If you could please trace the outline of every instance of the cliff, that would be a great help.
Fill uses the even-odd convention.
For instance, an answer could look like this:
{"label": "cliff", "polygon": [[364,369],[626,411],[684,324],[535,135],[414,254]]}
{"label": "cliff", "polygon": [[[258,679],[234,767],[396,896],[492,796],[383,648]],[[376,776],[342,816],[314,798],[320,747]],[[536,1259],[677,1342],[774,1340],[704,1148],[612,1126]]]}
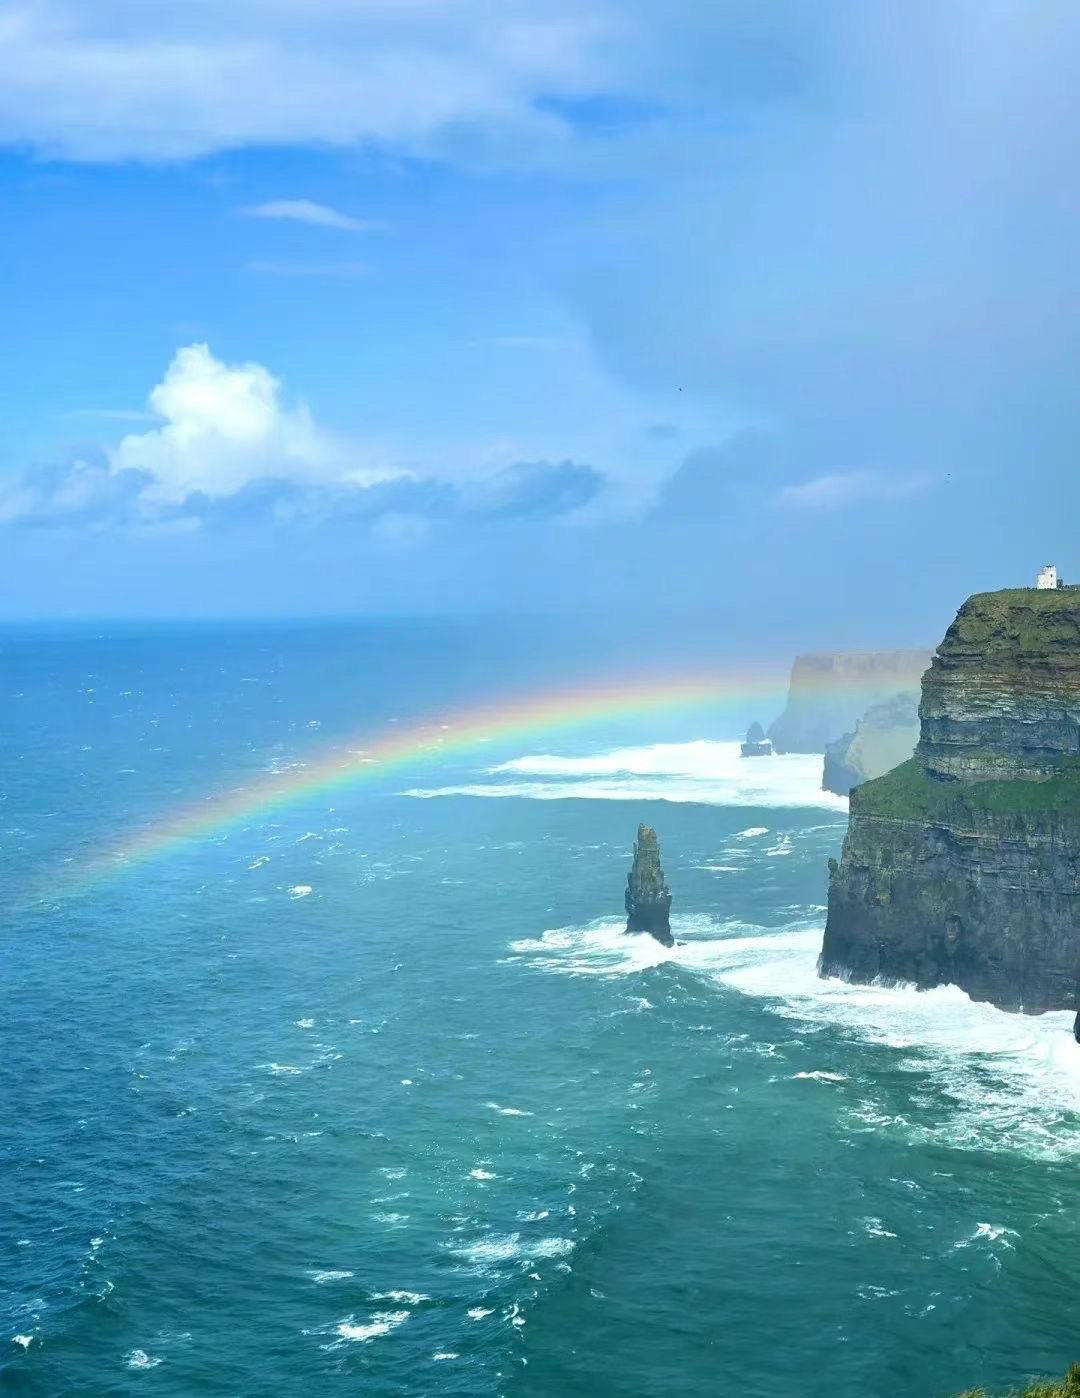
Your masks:
{"label": "cliff", "polygon": [[797,656],[792,667],[786,708],[767,730],[776,752],[823,752],[828,743],[855,729],[858,719],[871,707],[904,692],[917,695],[921,676],[930,662],[930,651],[901,650],[877,652],[825,652]]}
{"label": "cliff", "polygon": [[634,850],[633,866],[628,876],[628,884],[625,896],[625,907],[627,915],[627,932],[648,932],[665,946],[675,945],[668,920],[672,896],[667,886],[661,864],[656,830],[640,823]]}
{"label": "cliff", "polygon": [[849,827],[839,866],[832,860],[827,924],[819,967],[822,974],[913,982],[923,988],[954,982],[976,999],[1027,1012],[1076,1007],[1080,964],[1080,591],[1020,589],[976,595],[964,604],[935,655],[922,687],[919,743],[911,760],[852,791]]}
{"label": "cliff", "polygon": [[870,707],[859,720],[854,731],[827,745],[825,751],[822,787],[839,795],[848,795],[852,787],[885,774],[912,756],[920,734],[917,693],[903,693]]}

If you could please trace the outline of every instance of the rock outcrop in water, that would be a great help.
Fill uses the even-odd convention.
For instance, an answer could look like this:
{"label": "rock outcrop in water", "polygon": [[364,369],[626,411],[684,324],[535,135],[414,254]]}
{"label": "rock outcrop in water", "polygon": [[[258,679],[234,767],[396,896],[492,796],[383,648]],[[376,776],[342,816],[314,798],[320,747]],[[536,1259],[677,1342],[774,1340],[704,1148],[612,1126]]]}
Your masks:
{"label": "rock outcrop in water", "polygon": [[874,652],[825,652],[797,656],[792,667],[787,704],[782,714],[769,726],[768,735],[776,752],[822,753],[829,743],[854,730],[858,719],[871,707],[904,692],[917,697],[921,677],[930,662],[931,653],[920,649]]}
{"label": "rock outcrop in water", "polygon": [[760,723],[754,721],[747,731],[745,739],[741,746],[741,757],[773,756],[773,750],[772,743],[766,736]]}
{"label": "rock outcrop in water", "polygon": [[825,747],[822,788],[840,795],[848,795],[853,787],[884,774],[913,756],[919,735],[918,694],[904,693],[869,708],[856,725],[855,729]]}
{"label": "rock outcrop in water", "polygon": [[667,947],[675,944],[670,930],[669,915],[672,898],[662,870],[657,836],[655,830],[642,823],[638,828],[632,868],[629,874],[625,900],[627,919],[626,932],[647,932]]}
{"label": "rock outcrop in water", "polygon": [[827,925],[818,969],[865,982],[877,977],[929,987],[949,982],[1004,1009],[1034,1012],[1077,1007],[1080,978],[1080,591],[1019,589],[975,595],[964,604],[940,646],[922,686],[920,739],[913,759],[852,792],[849,827],[839,866],[832,860]]}

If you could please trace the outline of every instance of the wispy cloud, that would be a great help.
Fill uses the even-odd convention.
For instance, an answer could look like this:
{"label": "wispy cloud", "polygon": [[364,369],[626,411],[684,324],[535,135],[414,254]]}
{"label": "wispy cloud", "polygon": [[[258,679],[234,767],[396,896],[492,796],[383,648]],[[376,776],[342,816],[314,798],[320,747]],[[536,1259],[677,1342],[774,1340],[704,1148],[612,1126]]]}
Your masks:
{"label": "wispy cloud", "polygon": [[783,486],[775,497],[782,506],[805,510],[830,511],[861,503],[900,501],[921,493],[930,486],[930,478],[924,474],[888,474],[880,471],[865,469],[846,472],[826,473],[802,483]]}
{"label": "wispy cloud", "polygon": [[306,199],[281,199],[263,202],[243,210],[248,216],[262,219],[292,221],[315,226],[353,232],[375,231],[384,226],[379,222],[360,219],[344,213],[329,206]]}

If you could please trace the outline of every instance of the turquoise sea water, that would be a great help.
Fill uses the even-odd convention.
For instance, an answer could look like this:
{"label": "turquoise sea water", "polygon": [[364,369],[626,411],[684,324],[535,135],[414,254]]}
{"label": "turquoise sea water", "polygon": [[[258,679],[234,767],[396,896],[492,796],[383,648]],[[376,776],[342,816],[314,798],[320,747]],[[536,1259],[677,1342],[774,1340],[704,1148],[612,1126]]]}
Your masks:
{"label": "turquoise sea water", "polygon": [[[84,888],[66,878],[110,838],[203,795],[296,763],[368,726],[604,668],[594,639],[548,629],[392,625],[14,630],[1,635],[0,902],[2,906],[0,1392],[18,1394],[647,1395],[941,1395],[978,1382],[1000,1387],[1080,1358],[1071,1262],[1080,1241],[1080,1058],[1065,1014],[1025,1020],[972,1004],[958,993],[855,988],[815,978],[827,862],[843,840],[844,804],[820,795],[812,758],[741,764],[730,742],[753,714],[722,711],[592,725],[530,745],[495,746],[299,802]],[[674,897],[675,950],[622,933],[618,914],[637,820],[656,824]]]}

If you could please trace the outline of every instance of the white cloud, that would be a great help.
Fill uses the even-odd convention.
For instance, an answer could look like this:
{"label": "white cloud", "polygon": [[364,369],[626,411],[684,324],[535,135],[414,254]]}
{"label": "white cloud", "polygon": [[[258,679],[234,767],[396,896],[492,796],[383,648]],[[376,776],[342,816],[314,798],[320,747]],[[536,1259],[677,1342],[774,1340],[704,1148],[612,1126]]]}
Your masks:
{"label": "white cloud", "polygon": [[317,427],[305,405],[285,406],[278,380],[258,362],[229,365],[216,358],[204,343],[178,349],[161,382],[151,392],[148,405],[163,424],[149,431],[126,435],[108,457],[112,475],[135,470],[151,478],[139,500],[148,510],[181,503],[196,491],[212,500],[233,495],[256,480],[275,479],[309,485],[331,484],[368,485],[402,473],[356,462],[356,452]]}
{"label": "white cloud", "polygon": [[906,499],[926,489],[930,482],[926,475],[894,475],[866,469],[823,474],[800,484],[784,486],[776,497],[781,505],[802,509],[828,511],[866,502],[886,502]]}
{"label": "white cloud", "polygon": [[305,199],[281,199],[263,202],[244,211],[255,218],[291,221],[346,231],[373,231],[383,226],[377,222],[359,219],[341,212],[329,206]]}
{"label": "white cloud", "polygon": [[497,6],[486,0],[299,0],[189,0],[180,6],[118,0],[11,0],[0,12],[0,141],[75,160],[185,159],[240,146],[381,143],[425,153],[440,141],[459,143],[471,130],[512,150],[525,137],[566,132],[566,122],[537,106],[540,97],[584,95],[594,89],[614,32],[624,24],[613,0],[501,0]]}

